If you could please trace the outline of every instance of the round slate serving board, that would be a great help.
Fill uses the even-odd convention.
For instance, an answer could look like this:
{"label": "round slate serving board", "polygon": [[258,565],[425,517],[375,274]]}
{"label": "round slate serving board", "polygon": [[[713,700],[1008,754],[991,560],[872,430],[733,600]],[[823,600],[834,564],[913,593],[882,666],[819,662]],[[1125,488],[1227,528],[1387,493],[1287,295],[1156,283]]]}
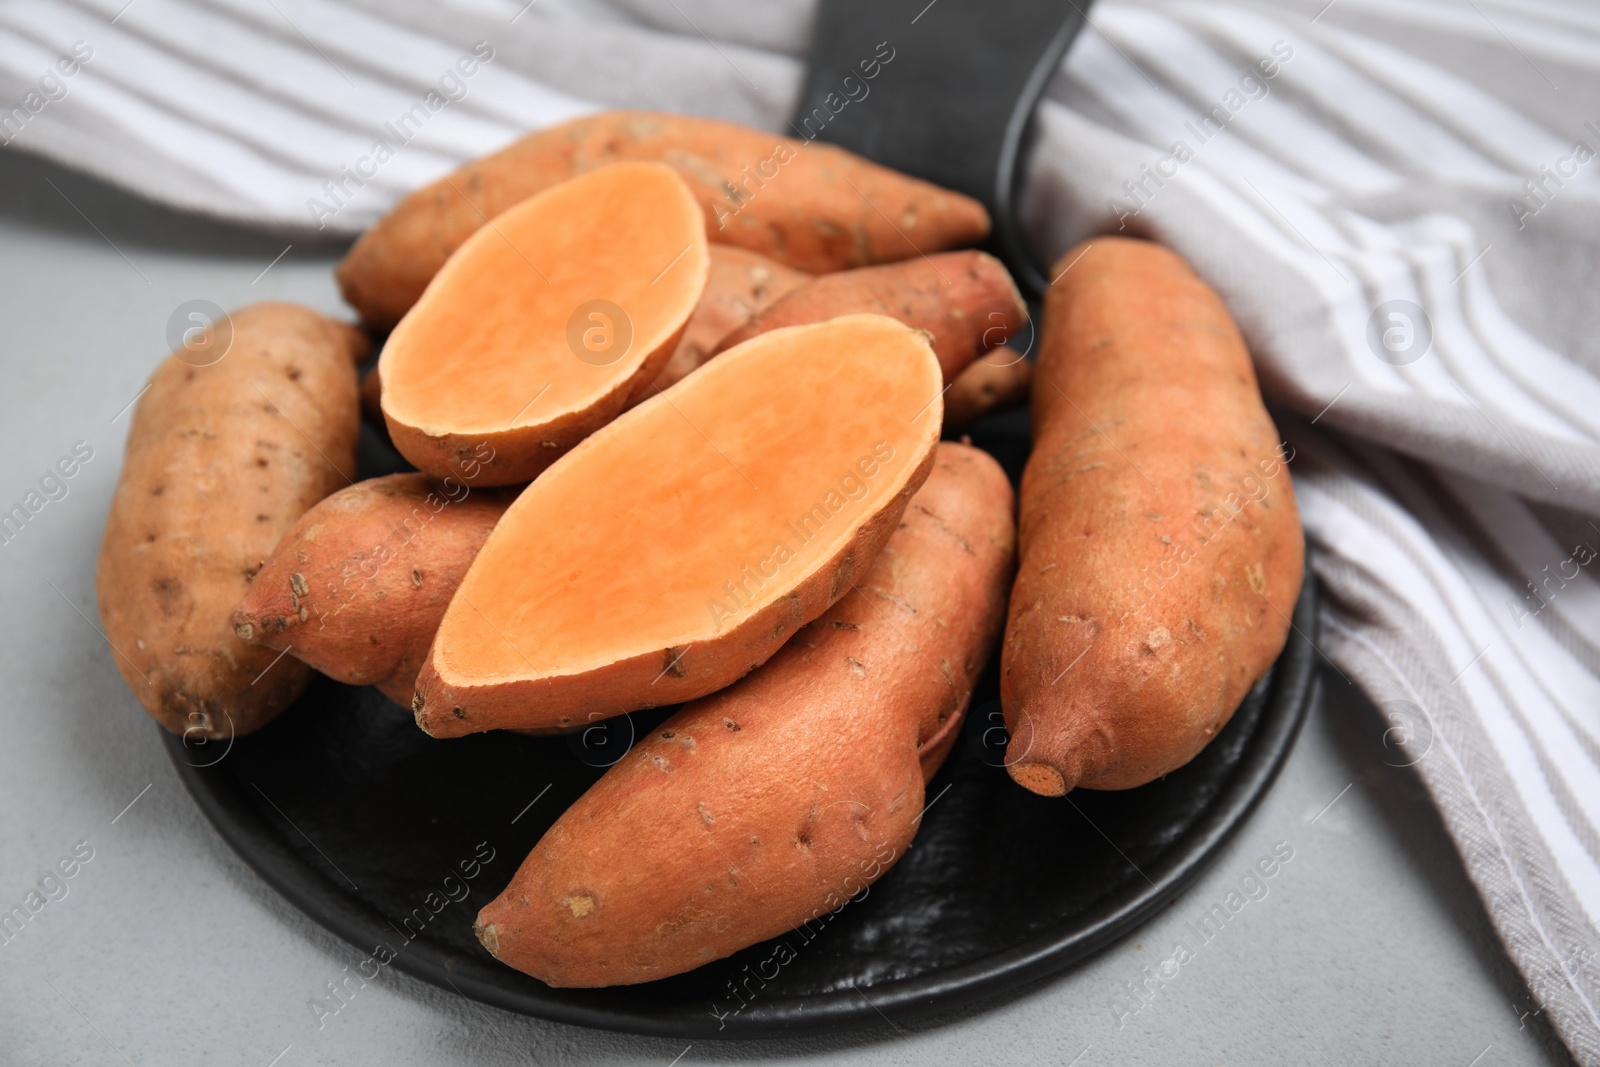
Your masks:
{"label": "round slate serving board", "polygon": [[[291,710],[256,735],[201,745],[164,733],[171,760],[196,801],[231,846],[273,887],[372,962],[351,970],[369,975],[388,966],[487,1004],[552,1020],[652,1035],[745,1038],[815,1033],[913,1018],[1000,994],[1057,972],[1134,930],[1196,877],[1271,784],[1314,697],[1314,589],[1308,572],[1288,646],[1215,740],[1192,763],[1157,782],[1125,792],[1075,791],[1060,799],[1038,797],[1013,784],[1001,766],[1005,738],[993,669],[979,684],[961,740],[928,789],[929,807],[914,845],[899,863],[867,892],[816,924],[680,976],[643,985],[595,990],[557,990],[499,964],[476,942],[471,925],[477,910],[501,890],[547,827],[640,735],[673,710],[637,713],[586,739],[497,733],[436,741],[415,728],[411,713],[372,691],[319,680]],[[1028,447],[1027,416],[1015,413],[982,422],[971,434],[1017,477]],[[362,474],[384,473],[396,463],[367,430]]]}

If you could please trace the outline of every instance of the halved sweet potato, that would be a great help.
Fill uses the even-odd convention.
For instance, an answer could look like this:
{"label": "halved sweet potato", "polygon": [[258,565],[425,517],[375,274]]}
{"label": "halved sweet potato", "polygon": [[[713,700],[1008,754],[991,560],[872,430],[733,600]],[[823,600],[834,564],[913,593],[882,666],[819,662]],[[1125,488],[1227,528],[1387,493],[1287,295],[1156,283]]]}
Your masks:
{"label": "halved sweet potato", "polygon": [[236,634],[243,640],[289,653],[335,680],[354,685],[373,685],[400,704],[410,704],[418,671],[443,614],[472,561],[513,498],[511,491],[474,489],[464,475],[437,485],[421,473],[409,472],[362,481],[332,494],[302,516],[282,539],[256,575],[231,619]]}
{"label": "halved sweet potato", "polygon": [[645,707],[682,702],[722,688],[765,661],[786,639],[842,596],[876,556],[932,464],[942,413],[939,366],[924,336],[884,316],[856,315],[764,335],[725,354],[592,436],[523,491],[480,553],[446,613],[419,679],[414,708],[419,726],[437,737],[501,728],[561,729]]}
{"label": "halved sweet potato", "polygon": [[925,784],[950,749],[975,683],[999,636],[1013,556],[1012,490],[998,462],[975,448],[943,442],[934,468],[860,586],[796,636],[764,666],[730,688],[683,707],[607,773],[544,835],[503,893],[480,911],[475,932],[499,960],[555,986],[589,987],[649,981],[688,970],[788,930],[799,945],[904,855],[921,823]]}
{"label": "halved sweet potato", "polygon": [[671,354],[705,286],[709,260],[700,212],[687,186],[672,168],[656,163],[621,163],[590,172],[529,199],[500,215],[463,244],[389,338],[380,360],[383,412],[395,447],[418,468],[438,478],[455,473],[460,456],[493,450],[477,484],[502,485],[528,481],[587,435],[610,420],[657,376]]}
{"label": "halved sweet potato", "polygon": [[997,259],[981,251],[967,250],[920,257],[895,263],[821,275],[798,286],[720,341],[718,350],[728,349],[770,329],[818,322],[849,313],[879,313],[928,332],[948,384],[975,358],[1009,338],[1027,319],[1026,307],[1007,269]]}

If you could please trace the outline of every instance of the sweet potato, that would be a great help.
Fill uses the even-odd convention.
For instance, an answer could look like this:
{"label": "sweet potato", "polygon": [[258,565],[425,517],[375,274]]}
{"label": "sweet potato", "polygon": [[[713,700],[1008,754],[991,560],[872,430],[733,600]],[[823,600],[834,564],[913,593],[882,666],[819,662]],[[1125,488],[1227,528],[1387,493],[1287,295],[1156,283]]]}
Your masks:
{"label": "sweet potato", "polygon": [[732,246],[712,245],[709,249],[710,267],[706,288],[673,354],[646,394],[651,395],[674,384],[708,360],[724,337],[747,322],[764,308],[807,280],[810,276],[764,256]]}
{"label": "sweet potato", "polygon": [[498,959],[553,986],[587,987],[642,982],[677,974],[797,927],[796,938],[816,936],[806,927],[861,892],[906,852],[922,818],[925,784],[950,748],[975,682],[998,636],[1013,559],[1012,492],[997,462],[974,448],[946,443],[898,529],[854,590],[798,634],[764,666],[730,688],[680,709],[601,779],[547,831],[503,893],[481,910],[475,928],[481,941]]}
{"label": "sweet potato", "polygon": [[1056,796],[1074,787],[1128,789],[1166,774],[1192,759],[1228,720],[1243,697],[1283,648],[1302,576],[1303,540],[1293,491],[1274,426],[1262,402],[1245,345],[1221,300],[1172,252],[1146,241],[1102,236],[1067,255],[1075,265],[1048,292],[1032,398],[1034,445],[1021,485],[1019,530],[1021,561],[1012,597],[1002,660],[1001,695],[1011,739],[1006,759],[1011,776],[1033,792]]}
{"label": "sweet potato", "polygon": [[507,511],[455,594],[419,678],[414,708],[419,727],[441,738],[496,728],[561,729],[645,707],[677,703],[723,688],[764,661],[794,632],[829,608],[876,556],[932,464],[942,414],[938,364],[923,336],[883,316],[859,315],[769,333],[729,352],[599,431],[542,474]]}
{"label": "sweet potato", "polygon": [[477,553],[513,498],[507,490],[474,490],[465,474],[437,485],[419,473],[403,473],[363,481],[334,493],[306,512],[276,546],[231,617],[239,638],[290,654],[333,679],[352,685],[373,685],[400,704],[409,706],[418,671],[450,599]]}
{"label": "sweet potato", "polygon": [[1034,366],[1013,348],[1001,347],[974,361],[956,377],[945,394],[945,431],[961,429],[987,416],[1026,404],[1029,398]]}
{"label": "sweet potato", "polygon": [[489,451],[477,484],[488,486],[526,482],[621,410],[657,377],[675,347],[704,288],[709,264],[705,236],[690,190],[672,168],[658,163],[618,163],[582,175],[518,204],[467,240],[428,286],[427,292],[389,337],[380,358],[382,410],[395,448],[418,469],[439,479],[452,475],[462,457]]}
{"label": "sweet potato", "polygon": [[254,731],[283,711],[308,684],[311,669],[235,637],[228,616],[279,539],[308,508],[352,477],[359,422],[355,365],[369,347],[360,332],[296,304],[257,304],[230,314],[231,345],[217,362],[196,366],[187,351],[175,352],[158,367],[132,415],[122,473],[111,504],[99,557],[97,589],[100,617],[124,678],[152,716],[173,732],[218,739]]}
{"label": "sweet potato", "polygon": [[730,348],[770,329],[819,322],[844,314],[866,312],[883,314],[930,333],[947,384],[977,356],[1006,341],[1026,320],[1026,307],[1006,268],[995,258],[981,251],[965,250],[819,276],[796,288],[721,341],[719,350]]}
{"label": "sweet potato", "polygon": [[374,329],[390,329],[418,298],[448,257],[487,221],[521,201],[587,170],[616,161],[658,161],[674,167],[692,187],[711,240],[748,249],[808,272],[832,271],[981,243],[990,228],[987,214],[979,202],[893,171],[832,146],[770,134],[726,122],[666,113],[612,111],[579,119],[534,133],[409,195],[353,246],[336,273],[346,299]]}

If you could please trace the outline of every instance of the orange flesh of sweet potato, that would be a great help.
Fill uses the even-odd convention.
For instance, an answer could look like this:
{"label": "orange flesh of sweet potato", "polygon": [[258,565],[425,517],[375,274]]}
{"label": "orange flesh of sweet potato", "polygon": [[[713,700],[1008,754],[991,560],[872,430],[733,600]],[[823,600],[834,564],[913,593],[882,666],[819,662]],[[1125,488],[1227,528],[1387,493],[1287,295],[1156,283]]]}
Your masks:
{"label": "orange flesh of sweet potato", "polygon": [[947,431],[959,429],[990,415],[1026,404],[1029,398],[1033,374],[1033,364],[1012,348],[1003,346],[974,361],[956,377],[945,395],[945,427]]}
{"label": "orange flesh of sweet potato", "polygon": [[[678,382],[709,359],[723,338],[750,320],[753,316],[812,276],[756,253],[728,245],[711,245],[708,249],[709,269],[706,287],[670,359],[646,391],[630,400],[630,406]],[[374,367],[361,382],[362,413],[388,438],[381,410],[381,379]]]}
{"label": "orange flesh of sweet potato", "polygon": [[1004,265],[987,253],[969,250],[920,257],[902,262],[823,275],[802,284],[721,341],[719,349],[729,348],[770,329],[823,321],[846,313],[867,312],[883,314],[929,333],[947,383],[951,382],[975,357],[1004,342],[1026,321],[1026,307]]}
{"label": "orange flesh of sweet potato", "polygon": [[882,316],[859,315],[768,334],[724,355],[591,437],[522,492],[480,553],[447,611],[420,677],[414,707],[419,726],[436,737],[500,728],[561,729],[637,709],[689,700],[728,685],[770,656],[786,639],[843,595],[876,555],[931,465],[941,422],[939,367],[922,335]]}
{"label": "orange flesh of sweet potato", "polygon": [[987,214],[979,202],[888,169],[830,145],[774,135],[726,122],[667,113],[610,111],[539,131],[412,193],[357,241],[336,272],[345,299],[376,329],[390,329],[416,301],[445,260],[487,221],[519,202],[573,176],[617,161],[658,161],[674,167],[692,187],[709,239],[764,254],[807,272],[832,271],[981,243],[990,229]]}
{"label": "orange flesh of sweet potato", "polygon": [[279,539],[308,508],[353,476],[359,422],[355,365],[369,347],[360,332],[299,305],[268,302],[230,313],[232,343],[217,362],[198,367],[176,352],[159,365],[133,413],[122,471],[104,531],[97,574],[97,598],[103,627],[124,678],[150,714],[171,732],[219,739],[250,733],[284,711],[311,679],[308,667],[236,638],[228,616]]}
{"label": "orange flesh of sweet potato", "polygon": [[808,280],[810,276],[759,254],[732,246],[712,245],[709,249],[710,266],[706,288],[671,358],[644,395],[651,395],[671,386],[707,361],[718,347],[718,342],[773,302]]}
{"label": "orange flesh of sweet potato", "polygon": [[1302,578],[1303,541],[1295,499],[1276,429],[1263,405],[1246,347],[1221,300],[1174,253],[1145,240],[1096,237],[1047,293],[1043,335],[1032,393],[1034,444],[1020,492],[1020,560],[1002,655],[1001,695],[1011,738],[1006,760],[1012,777],[1034,792],[1055,796],[1075,786],[1119,790],[1143,784],[1184,765],[1207,744],[1283,648]]}
{"label": "orange flesh of sweet potato", "polygon": [[648,981],[683,972],[791,929],[797,938],[815,936],[801,925],[821,919],[884,873],[909,848],[924,809],[924,785],[946,751],[1001,626],[1013,554],[1012,492],[996,461],[971,447],[946,443],[896,531],[858,587],[798,634],[764,666],[732,687],[680,709],[606,774],[543,837],[502,894],[482,909],[475,928],[481,941],[502,961],[553,986],[588,987]]}
{"label": "orange flesh of sweet potato", "polygon": [[476,490],[458,479],[441,487],[420,473],[404,473],[363,481],[332,494],[307,512],[282,539],[255,578],[231,617],[235,632],[241,639],[291,654],[331,678],[348,684],[376,686],[394,701],[409,706],[418,671],[449,601],[475,556],[513,498],[506,490]]}
{"label": "orange flesh of sweet potato", "polygon": [[690,191],[671,168],[655,163],[624,163],[597,170],[551,189],[508,210],[462,245],[386,343],[380,360],[382,409],[395,447],[419,470],[439,478],[457,473],[457,460],[486,446],[494,455],[483,466],[478,485],[503,485],[527,481],[615,414],[663,368],[704,289],[708,265],[705,236]]}

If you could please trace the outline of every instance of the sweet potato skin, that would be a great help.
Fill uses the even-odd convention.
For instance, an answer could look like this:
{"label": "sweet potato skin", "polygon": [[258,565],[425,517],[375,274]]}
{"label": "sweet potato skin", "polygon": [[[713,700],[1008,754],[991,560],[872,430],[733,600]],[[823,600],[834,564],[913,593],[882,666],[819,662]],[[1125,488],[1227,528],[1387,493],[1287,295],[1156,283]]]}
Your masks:
{"label": "sweet potato skin", "polygon": [[286,708],[311,680],[310,668],[235,637],[228,616],[278,539],[308,508],[353,476],[359,421],[355,365],[369,347],[360,332],[298,305],[268,302],[230,313],[233,341],[224,357],[209,366],[194,366],[175,353],[159,365],[132,415],[124,463],[104,533],[96,576],[101,621],[123,676],[153,718],[175,733],[219,739],[256,730]]}
{"label": "sweet potato skin", "polygon": [[1261,400],[1246,347],[1220,299],[1174,253],[1146,241],[1100,236],[1062,260],[1076,263],[1048,292],[1032,402],[1035,442],[1020,489],[1020,557],[1002,656],[1001,696],[1011,737],[1006,763],[1013,778],[1035,792],[1053,796],[1075,787],[1131,789],[1190,761],[1228,720],[1248,690],[1282,650],[1303,573],[1303,540],[1295,500],[1276,429]]}
{"label": "sweet potato skin", "polygon": [[634,399],[635,403],[673,385],[703,364],[718,350],[718,342],[740,327],[773,302],[807,281],[811,276],[760,254],[729,245],[713,245],[709,248],[710,270],[705,291],[667,364],[648,389]]}
{"label": "sweet potato skin", "polygon": [[233,612],[232,625],[240,639],[290,654],[329,677],[346,684],[375,686],[398,703],[409,706],[416,675],[456,587],[513,496],[503,491],[475,489],[461,479],[438,485],[419,473],[402,473],[359,482],[327,497],[300,518],[278,544]]}
{"label": "sweet potato skin", "polygon": [[764,254],[808,273],[837,270],[979,243],[989,233],[988,215],[977,201],[897,173],[829,145],[783,137],[716,120],[654,112],[609,111],[538,131],[409,195],[356,243],[336,272],[345,299],[377,330],[392,329],[454,249],[489,219],[531,195],[589,169],[620,160],[660,161],[675,167],[690,184],[705,213],[709,240]]}
{"label": "sweet potato skin", "polygon": [[1026,322],[1027,308],[1007,270],[997,259],[981,251],[969,250],[919,257],[901,262],[820,275],[790,292],[718,343],[719,352],[774,328],[820,322],[845,314],[863,312],[883,314],[929,333],[947,385],[979,355],[1001,344]]}
{"label": "sweet potato skin", "polygon": [[949,431],[961,429],[987,416],[1027,404],[1030,395],[1034,365],[1014,349],[1003,347],[975,360],[954,379],[945,395],[945,429]]}
{"label": "sweet potato skin", "polygon": [[998,636],[1013,559],[1012,492],[998,464],[979,450],[947,442],[939,446],[934,469],[876,562],[844,599],[798,634],[767,665],[727,690],[683,707],[610,771],[547,832],[502,895],[482,909],[475,929],[499,959],[552,985],[588,987],[648,981],[685,971],[818,918],[863,890],[906,852],[921,820],[925,783],[950,747],[974,685]]}

